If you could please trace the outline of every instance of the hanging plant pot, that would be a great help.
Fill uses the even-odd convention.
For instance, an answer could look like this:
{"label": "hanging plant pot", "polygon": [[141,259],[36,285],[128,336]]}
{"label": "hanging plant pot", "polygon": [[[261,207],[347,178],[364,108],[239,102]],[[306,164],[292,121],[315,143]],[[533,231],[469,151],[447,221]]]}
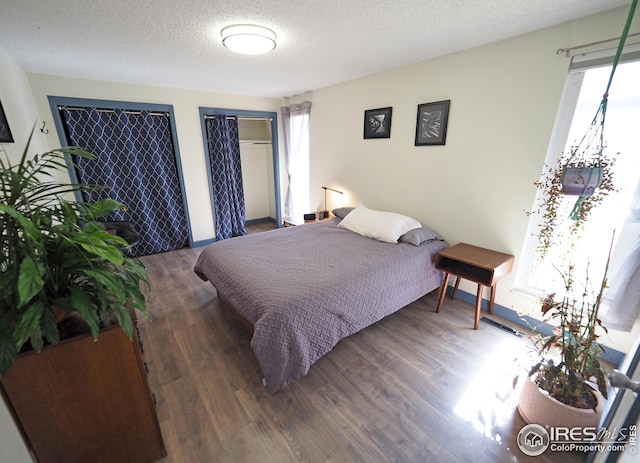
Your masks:
{"label": "hanging plant pot", "polygon": [[591,196],[600,185],[603,178],[603,166],[595,166],[593,167],[565,167],[562,177],[562,188],[561,193],[565,195],[582,196]]}

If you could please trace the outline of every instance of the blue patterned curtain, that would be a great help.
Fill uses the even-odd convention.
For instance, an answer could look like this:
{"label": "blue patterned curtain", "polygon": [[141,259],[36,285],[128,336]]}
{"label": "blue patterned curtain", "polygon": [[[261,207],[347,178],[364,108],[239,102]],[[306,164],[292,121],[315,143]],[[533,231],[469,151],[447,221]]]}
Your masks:
{"label": "blue patterned curtain", "polygon": [[78,108],[61,107],[60,111],[70,145],[83,147],[97,156],[93,161],[82,158],[74,158],[78,180],[83,183],[108,186],[104,189],[83,193],[83,201],[91,202],[108,197],[127,205],[127,211],[119,211],[103,219],[108,221],[121,220],[130,221],[140,236],[140,242],[131,250],[135,256],[146,255],[178,249],[188,245],[188,229],[173,144],[168,113],[116,109]]}
{"label": "blue patterned curtain", "polygon": [[216,240],[222,240],[237,236],[246,235],[245,224],[245,205],[240,154],[238,120],[224,115],[212,115],[206,117],[206,122],[209,157],[209,163],[213,185]]}

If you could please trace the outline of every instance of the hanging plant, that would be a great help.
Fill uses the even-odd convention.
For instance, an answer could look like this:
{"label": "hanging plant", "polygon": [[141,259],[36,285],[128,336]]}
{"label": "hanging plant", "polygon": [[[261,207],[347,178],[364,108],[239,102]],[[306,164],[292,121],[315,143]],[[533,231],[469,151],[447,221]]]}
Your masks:
{"label": "hanging plant", "polygon": [[[541,190],[541,199],[539,207],[534,213],[541,213],[543,221],[539,224],[537,249],[539,257],[543,258],[554,243],[567,238],[573,242],[580,237],[580,233],[592,210],[599,205],[611,193],[617,191],[613,181],[613,166],[616,158],[605,154],[604,130],[609,88],[613,74],[613,70],[606,91],[595,115],[585,134],[578,144],[570,147],[567,153],[560,158],[555,166],[546,166],[540,180],[533,183]],[[558,230],[559,224],[565,222],[565,214],[572,220],[568,230]],[[576,197],[573,207],[569,210],[570,199]]]}
{"label": "hanging plant", "polygon": [[[570,147],[554,166],[545,165],[541,179],[533,183],[540,189],[540,200],[538,208],[528,214],[540,214],[542,218],[538,231],[538,241],[536,247],[538,257],[542,259],[556,242],[568,238],[574,243],[592,212],[610,193],[618,191],[613,182],[613,166],[616,158],[605,154],[604,129],[610,88],[636,8],[637,0],[633,0],[616,53],[607,85],[600,104],[592,121],[579,143]],[[568,214],[572,222],[568,230],[558,230],[559,224],[565,222],[563,214]],[[566,196],[577,197],[572,208],[567,212]]]}
{"label": "hanging plant", "polygon": [[[536,250],[540,258],[545,256],[548,250],[556,243],[568,237],[574,239],[578,237],[593,209],[600,205],[609,194],[618,191],[614,184],[613,169],[615,158],[603,155],[597,161],[598,177],[598,186],[591,191],[585,192],[579,196],[572,208],[563,182],[567,176],[567,169],[584,170],[595,167],[584,159],[567,168],[568,156],[561,157],[554,166],[546,165],[540,180],[533,183],[541,190],[541,198],[538,208],[526,214],[539,214],[542,220],[538,227],[537,233],[538,241],[536,245]],[[559,225],[565,222],[566,215],[572,219],[567,230],[560,230]]]}
{"label": "hanging plant", "polygon": [[[562,166],[561,187],[561,193],[568,196],[578,196],[578,203],[582,197],[592,196],[603,180],[604,136],[604,128],[608,97],[608,86],[607,91],[604,95],[596,114],[581,141],[577,145],[569,147],[569,155],[564,161]],[[581,204],[577,204],[576,212]]]}

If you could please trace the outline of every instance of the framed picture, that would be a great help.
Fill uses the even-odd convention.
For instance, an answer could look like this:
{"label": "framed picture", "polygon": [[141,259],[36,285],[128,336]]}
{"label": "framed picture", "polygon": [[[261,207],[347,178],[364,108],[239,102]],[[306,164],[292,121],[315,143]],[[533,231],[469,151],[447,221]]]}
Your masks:
{"label": "framed picture", "polygon": [[0,101],[0,143],[12,143],[14,142],[3,107]]}
{"label": "framed picture", "polygon": [[415,146],[434,145],[445,145],[450,102],[450,99],[436,102],[420,104],[417,110],[417,118],[415,140]]}
{"label": "framed picture", "polygon": [[391,125],[392,111],[392,107],[387,107],[377,109],[365,110],[364,115],[364,139],[379,138],[390,138]]}

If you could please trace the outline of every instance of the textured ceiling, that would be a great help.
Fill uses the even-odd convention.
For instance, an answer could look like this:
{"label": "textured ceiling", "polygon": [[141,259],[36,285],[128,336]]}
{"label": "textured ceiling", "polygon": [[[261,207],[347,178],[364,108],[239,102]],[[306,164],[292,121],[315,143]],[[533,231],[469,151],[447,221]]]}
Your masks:
{"label": "textured ceiling", "polygon": [[[499,40],[629,4],[630,0],[231,0],[224,1],[207,0],[0,0],[0,44],[26,71],[94,79],[207,90],[218,92],[273,97],[285,97]],[[231,23],[257,23],[272,28],[278,35],[278,48],[267,55],[247,56],[234,54],[221,45],[219,31]]]}

